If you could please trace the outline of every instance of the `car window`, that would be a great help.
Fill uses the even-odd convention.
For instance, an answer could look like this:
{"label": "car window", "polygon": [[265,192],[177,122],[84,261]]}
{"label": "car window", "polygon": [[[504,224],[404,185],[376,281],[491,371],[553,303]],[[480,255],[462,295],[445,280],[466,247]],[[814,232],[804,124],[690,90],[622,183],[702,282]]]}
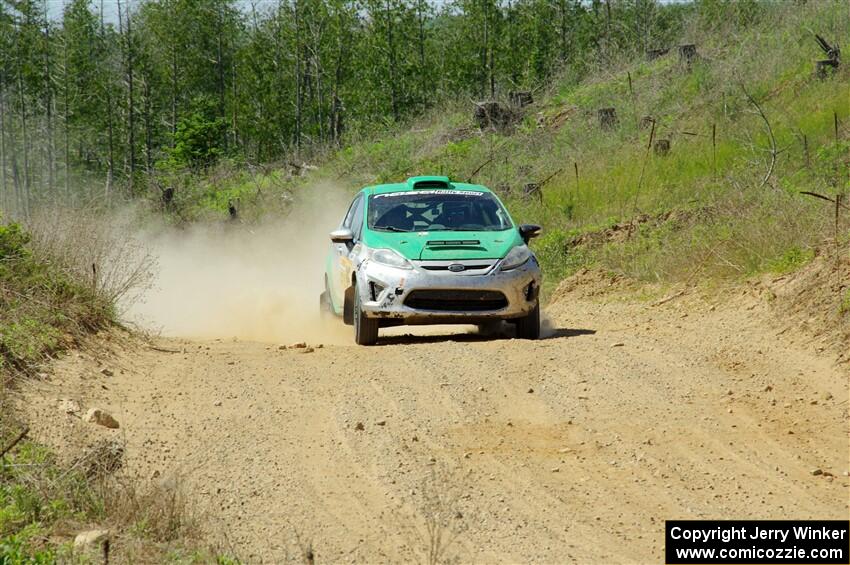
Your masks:
{"label": "car window", "polygon": [[478,191],[417,190],[378,194],[371,197],[369,203],[369,228],[381,231],[501,231],[511,228],[512,224],[507,213],[498,201],[490,192]]}
{"label": "car window", "polygon": [[342,228],[351,228],[353,218],[355,209],[358,203],[362,200],[361,195],[358,194],[355,198],[350,205],[342,224]]}
{"label": "car window", "polygon": [[356,202],[354,208],[352,215],[351,229],[354,235],[354,240],[360,240],[364,217],[363,211],[365,198],[359,197]]}

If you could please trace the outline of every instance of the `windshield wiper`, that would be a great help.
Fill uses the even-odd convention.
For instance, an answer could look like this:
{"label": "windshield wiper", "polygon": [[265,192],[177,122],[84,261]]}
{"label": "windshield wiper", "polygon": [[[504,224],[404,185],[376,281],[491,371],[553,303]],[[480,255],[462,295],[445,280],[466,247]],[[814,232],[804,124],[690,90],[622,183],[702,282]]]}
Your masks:
{"label": "windshield wiper", "polygon": [[404,233],[408,233],[412,230],[408,230],[400,228],[393,226],[374,226],[373,230],[374,229],[385,231],[400,232]]}

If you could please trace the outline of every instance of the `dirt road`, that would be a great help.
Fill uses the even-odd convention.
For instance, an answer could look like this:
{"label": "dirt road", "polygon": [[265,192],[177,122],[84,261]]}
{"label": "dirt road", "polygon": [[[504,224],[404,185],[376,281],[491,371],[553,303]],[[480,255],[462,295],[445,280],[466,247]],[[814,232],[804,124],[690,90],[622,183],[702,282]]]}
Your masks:
{"label": "dirt road", "polygon": [[[848,518],[848,367],[790,328],[767,324],[762,303],[738,294],[725,305],[684,296],[661,306],[622,300],[618,293],[595,294],[597,282],[565,292],[548,311],[554,327],[550,338],[535,342],[458,335],[395,336],[372,348],[330,344],[306,354],[267,343],[156,339],[157,351],[137,342],[76,354],[58,363],[50,382],[32,385],[27,401],[37,408],[32,422],[43,438],[58,442],[62,436],[126,437],[129,472],[145,477],[179,474],[213,535],[226,537],[247,562],[275,562],[299,558],[300,548],[311,542],[317,562],[427,560],[430,547],[443,559],[482,562],[661,562],[665,518]],[[82,406],[106,407],[121,421],[121,430],[107,431],[58,412],[58,398],[76,398]],[[454,543],[434,549],[436,536]]]}

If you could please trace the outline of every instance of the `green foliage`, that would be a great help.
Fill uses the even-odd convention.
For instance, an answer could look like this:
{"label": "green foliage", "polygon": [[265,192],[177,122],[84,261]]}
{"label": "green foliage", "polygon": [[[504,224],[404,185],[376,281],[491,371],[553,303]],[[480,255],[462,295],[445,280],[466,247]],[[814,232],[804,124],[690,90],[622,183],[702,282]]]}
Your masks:
{"label": "green foliage", "polygon": [[588,249],[580,247],[571,247],[570,242],[580,234],[555,229],[544,233],[541,237],[534,241],[531,246],[537,256],[545,275],[544,280],[544,296],[552,291],[563,278],[575,273],[578,269],[592,265],[593,261]]}
{"label": "green foliage", "polygon": [[189,114],[181,118],[177,124],[173,139],[173,147],[167,150],[167,159],[158,166],[169,169],[177,169],[187,167],[198,169],[214,164],[224,152],[223,144],[227,126],[223,117],[215,117],[213,103],[206,99],[201,99],[195,102],[195,109]]}
{"label": "green foliage", "polygon": [[791,272],[806,264],[814,258],[815,254],[813,249],[801,249],[795,246],[791,246],[778,257],[769,261],[767,267],[771,271],[780,274]]}
{"label": "green foliage", "polygon": [[[26,246],[30,242],[30,238],[21,228],[18,224],[9,224],[5,225],[0,225],[0,268],[4,268],[8,269],[7,265],[14,261],[28,258],[30,254]],[[8,272],[4,270],[4,276],[8,276]]]}
{"label": "green foliage", "polygon": [[97,496],[92,487],[78,471],[67,471],[58,466],[53,453],[41,445],[25,440],[9,455],[0,460],[0,565],[56,563],[58,546],[44,543],[45,535],[53,525],[61,521],[93,515],[97,508],[95,501]]}
{"label": "green foliage", "polygon": [[36,548],[34,542],[43,532],[37,524],[30,524],[14,534],[4,536],[0,534],[0,565],[51,565],[57,562],[57,555],[53,548]]}
{"label": "green foliage", "polygon": [[45,355],[63,349],[78,333],[98,329],[112,320],[113,307],[98,296],[92,287],[75,280],[52,264],[50,258],[38,254],[31,248],[29,235],[17,224],[0,225],[0,369],[9,368],[24,370],[43,359]]}

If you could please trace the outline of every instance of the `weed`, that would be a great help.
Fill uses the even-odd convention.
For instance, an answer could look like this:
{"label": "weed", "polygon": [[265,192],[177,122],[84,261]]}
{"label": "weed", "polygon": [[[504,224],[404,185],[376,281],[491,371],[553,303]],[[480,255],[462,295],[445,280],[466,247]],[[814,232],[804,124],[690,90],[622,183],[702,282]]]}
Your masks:
{"label": "weed", "polygon": [[839,307],[839,314],[850,314],[850,289],[848,289],[844,292],[841,303]]}
{"label": "weed", "polygon": [[768,262],[768,269],[773,272],[780,274],[791,272],[808,263],[815,255],[813,249],[801,249],[795,246],[793,246],[788,249],[779,257]]}

